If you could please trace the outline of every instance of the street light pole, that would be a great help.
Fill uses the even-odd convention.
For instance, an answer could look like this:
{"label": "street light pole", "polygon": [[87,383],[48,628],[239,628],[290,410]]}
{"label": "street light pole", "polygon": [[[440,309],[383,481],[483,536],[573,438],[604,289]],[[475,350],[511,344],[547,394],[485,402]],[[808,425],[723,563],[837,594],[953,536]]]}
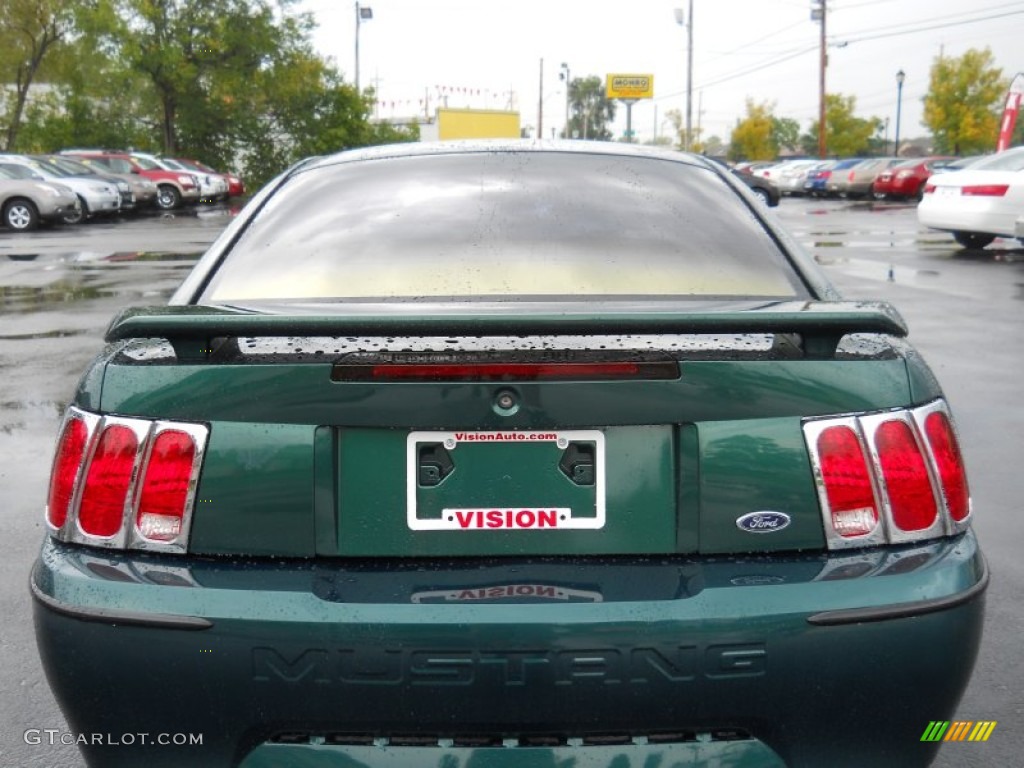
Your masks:
{"label": "street light pole", "polygon": [[900,147],[900,128],[901,112],[902,90],[905,78],[905,72],[901,69],[896,73],[897,89],[898,93],[895,129],[895,138],[894,155],[898,158]]}
{"label": "street light pole", "polygon": [[685,133],[683,144],[684,150],[689,151],[691,143],[692,117],[692,84],[693,62],[693,0],[689,0],[688,7],[688,16],[684,17],[682,9],[678,8],[674,9],[676,24],[687,27],[687,77]]}
{"label": "street light pole", "polygon": [[360,92],[360,54],[359,50],[360,28],[363,21],[372,19],[373,15],[372,8],[365,6],[361,6],[359,0],[356,0],[355,4],[355,75],[354,80],[357,93]]}
{"label": "street light pole", "polygon": [[693,64],[693,31],[694,27],[693,0],[689,0],[688,7],[688,22],[687,26],[688,46],[687,83],[686,108],[686,135],[685,148],[688,152],[691,148],[692,130],[692,86]]}

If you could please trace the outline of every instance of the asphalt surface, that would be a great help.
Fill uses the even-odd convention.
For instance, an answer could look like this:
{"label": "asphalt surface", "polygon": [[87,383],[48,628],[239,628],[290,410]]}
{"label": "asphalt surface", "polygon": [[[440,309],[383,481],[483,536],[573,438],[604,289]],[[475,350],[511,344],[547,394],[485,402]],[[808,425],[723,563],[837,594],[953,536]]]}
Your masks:
{"label": "asphalt surface", "polygon": [[[1021,765],[1024,748],[1024,669],[1018,661],[1024,627],[1024,607],[1017,597],[1024,592],[1024,518],[1016,509],[1024,495],[1024,473],[1018,468],[1024,424],[1020,390],[1024,375],[1024,252],[1015,241],[1001,241],[982,251],[964,251],[945,235],[919,229],[913,206],[786,199],[773,211],[816,258],[847,297],[891,300],[909,321],[912,341],[924,354],[943,384],[956,416],[971,479],[976,527],[992,571],[984,641],[974,675],[957,713],[957,719],[998,721],[988,743],[946,743],[934,765],[941,768]],[[128,305],[165,302],[200,253],[231,219],[232,211],[224,207],[54,229],[19,236],[0,229],[0,629],[0,768],[83,768],[75,747],[59,743],[68,729],[50,693],[36,653],[27,585],[29,569],[43,535],[42,512],[58,419],[89,359],[100,350],[103,329],[116,311]],[[870,739],[869,723],[850,723]],[[865,682],[870,680],[871,659],[865,659]]]}

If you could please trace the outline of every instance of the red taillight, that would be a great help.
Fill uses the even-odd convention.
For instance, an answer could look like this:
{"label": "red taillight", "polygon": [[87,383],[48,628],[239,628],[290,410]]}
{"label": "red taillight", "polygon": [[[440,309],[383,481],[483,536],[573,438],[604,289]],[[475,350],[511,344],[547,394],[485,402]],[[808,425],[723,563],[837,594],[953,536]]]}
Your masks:
{"label": "red taillight", "polygon": [[135,433],[128,427],[115,424],[106,427],[100,436],[86,475],[79,511],[79,524],[83,532],[91,536],[110,537],[118,533],[122,526],[126,502],[131,488],[135,463],[139,445]]}
{"label": "red taillight", "polygon": [[971,511],[965,468],[945,401],[940,399],[912,409],[889,409],[877,412],[808,420],[803,427],[805,439],[818,483],[818,496],[828,549],[843,549],[883,544],[900,544],[964,532],[970,524]]}
{"label": "red taillight", "polygon": [[934,525],[938,511],[925,460],[909,423],[899,420],[890,420],[881,424],[875,432],[874,442],[889,499],[893,521],[901,531],[923,531]]}
{"label": "red taillight", "polygon": [[553,380],[597,381],[621,379],[669,380],[679,378],[679,365],[673,361],[614,361],[610,362],[564,362],[423,363],[336,364],[332,372],[333,381],[530,381]]}
{"label": "red taillight", "polygon": [[931,194],[935,192],[936,188],[936,184],[927,183],[924,188],[924,194]]}
{"label": "red taillight", "polygon": [[75,482],[83,457],[88,438],[88,428],[82,419],[68,419],[59,441],[50,482],[47,509],[47,519],[51,526],[59,529],[64,525],[75,487]]}
{"label": "red taillight", "polygon": [[59,439],[50,484],[46,518],[58,540],[109,548],[132,548],[168,552],[185,552],[193,509],[193,497],[210,430],[203,424],[151,420],[117,416],[102,417],[73,406],[69,410]]}
{"label": "red taillight", "polygon": [[924,430],[933,455],[950,514],[953,520],[960,522],[966,519],[970,511],[969,492],[964,464],[951,423],[943,412],[933,412],[926,418]]}
{"label": "red taillight", "polygon": [[853,182],[855,178],[855,172],[851,170],[850,172],[849,170],[847,177],[848,181]]}
{"label": "red taillight", "polygon": [[855,432],[848,426],[833,426],[826,429],[818,436],[817,445],[821,476],[827,497],[833,527],[840,536],[846,538],[869,535],[878,526],[878,513],[868,465],[860,442]]}
{"label": "red taillight", "polygon": [[1009,185],[1003,184],[986,184],[984,185],[975,185],[965,186],[961,188],[961,195],[966,196],[1004,196],[1009,189]]}
{"label": "red taillight", "polygon": [[171,541],[181,533],[183,518],[187,508],[188,494],[194,466],[196,450],[192,437],[187,433],[175,430],[168,430],[158,434],[153,443],[141,488],[141,493],[136,520],[136,527],[139,534],[146,539],[156,541]]}

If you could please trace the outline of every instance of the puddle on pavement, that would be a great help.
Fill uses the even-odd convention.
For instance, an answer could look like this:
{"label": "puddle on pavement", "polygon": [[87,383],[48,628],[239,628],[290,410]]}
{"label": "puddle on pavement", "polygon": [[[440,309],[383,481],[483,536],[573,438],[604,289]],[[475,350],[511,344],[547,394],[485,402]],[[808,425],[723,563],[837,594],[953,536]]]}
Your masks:
{"label": "puddle on pavement", "polygon": [[32,429],[39,429],[46,430],[47,434],[54,431],[64,411],[65,404],[53,401],[11,401],[0,403],[0,435],[11,435],[17,432]]}
{"label": "puddle on pavement", "polygon": [[63,338],[89,334],[90,332],[86,330],[52,330],[52,331],[24,334],[10,334],[0,333],[0,340],[11,341],[38,340],[44,339]]}
{"label": "puddle on pavement", "polygon": [[123,262],[189,262],[193,263],[201,256],[203,252],[165,252],[131,251],[107,252],[77,251],[70,252],[46,254],[32,253],[20,253],[2,254],[10,261],[28,262],[40,260],[67,263],[98,262],[118,263]]}
{"label": "puddle on pavement", "polygon": [[[34,263],[7,278],[8,285],[0,285],[0,313],[33,313],[103,299],[141,299],[149,303],[162,303],[168,299],[202,253],[196,253],[138,252],[74,252],[58,254],[6,254],[9,261]],[[51,336],[72,335],[74,331],[54,331]],[[43,338],[47,336],[27,336],[24,338]],[[132,268],[137,264],[140,272]]]}

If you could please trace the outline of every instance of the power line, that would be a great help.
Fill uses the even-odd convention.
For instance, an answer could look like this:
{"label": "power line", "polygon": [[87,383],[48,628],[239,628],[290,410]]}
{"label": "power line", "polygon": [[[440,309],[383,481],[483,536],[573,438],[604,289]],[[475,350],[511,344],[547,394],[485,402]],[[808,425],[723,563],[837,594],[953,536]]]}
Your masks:
{"label": "power line", "polygon": [[[818,49],[817,45],[797,50],[779,58],[768,62],[747,67],[716,79],[694,85],[694,89],[700,89],[709,87],[775,66]],[[676,97],[686,92],[684,90],[657,97],[653,100],[661,100]]]}
{"label": "power line", "polygon": [[[918,26],[911,29],[885,32],[877,35],[860,37],[852,39],[834,40],[833,45],[841,45],[878,39],[913,34],[925,31],[1017,15],[1024,14],[1024,9],[970,19],[966,19],[927,26]],[[755,65],[748,66],[712,80],[693,85],[695,89],[706,88],[724,83],[780,64],[816,50],[818,46],[812,46],[807,48],[796,50],[773,60]],[[683,95],[684,90],[656,97],[655,101]]]}
{"label": "power line", "polygon": [[875,30],[865,30],[860,33],[851,33],[854,35],[861,34],[865,36],[849,38],[842,40],[842,44],[847,44],[906,35],[948,27],[969,24],[1017,15],[1024,14],[1024,9],[969,19],[963,19],[924,26],[913,26],[909,29],[899,30],[893,30],[892,27],[875,29],[887,29],[887,31],[872,35],[863,33]]}

